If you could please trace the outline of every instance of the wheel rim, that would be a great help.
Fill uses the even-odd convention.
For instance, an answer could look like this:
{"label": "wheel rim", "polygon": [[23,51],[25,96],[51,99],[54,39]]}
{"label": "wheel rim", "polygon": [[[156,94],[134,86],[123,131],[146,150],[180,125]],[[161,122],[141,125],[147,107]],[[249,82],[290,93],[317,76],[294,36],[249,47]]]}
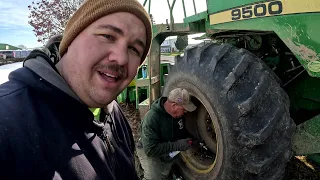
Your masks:
{"label": "wheel rim", "polygon": [[[209,113],[206,108],[204,104],[200,101],[198,97],[192,95],[192,101],[197,105],[197,110],[193,112],[186,115],[186,121],[196,121],[196,125],[191,127],[194,128],[190,131],[198,131],[194,135],[199,139],[204,140],[207,147],[208,151],[203,149],[201,150],[200,146],[194,146],[185,152],[181,152],[180,156],[187,166],[194,171],[199,174],[206,174],[212,171],[216,165],[218,151],[217,134],[215,131],[215,124],[217,124],[217,118],[214,113]],[[204,131],[202,130],[207,129]]]}

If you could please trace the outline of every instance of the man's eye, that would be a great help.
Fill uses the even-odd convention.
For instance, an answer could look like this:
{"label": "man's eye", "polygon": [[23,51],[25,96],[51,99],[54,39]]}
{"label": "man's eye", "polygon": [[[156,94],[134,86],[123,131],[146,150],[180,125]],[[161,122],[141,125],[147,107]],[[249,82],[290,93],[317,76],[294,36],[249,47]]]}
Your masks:
{"label": "man's eye", "polygon": [[134,51],[139,57],[140,55],[139,51],[135,48],[134,47],[130,47],[130,49]]}
{"label": "man's eye", "polygon": [[107,39],[113,41],[116,39],[112,36],[107,34],[103,34],[102,36]]}

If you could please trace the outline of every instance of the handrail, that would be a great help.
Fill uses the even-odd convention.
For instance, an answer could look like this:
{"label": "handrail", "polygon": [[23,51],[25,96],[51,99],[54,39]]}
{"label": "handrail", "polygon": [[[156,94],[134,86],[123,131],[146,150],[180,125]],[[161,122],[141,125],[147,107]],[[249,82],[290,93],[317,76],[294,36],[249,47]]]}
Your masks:
{"label": "handrail", "polygon": [[[167,2],[170,12],[170,26],[171,28],[174,22],[173,11],[175,4],[176,0],[173,0],[172,4],[170,6],[170,4],[169,0],[167,0]],[[145,7],[148,1],[149,1],[148,8],[148,13],[150,16],[151,4],[151,0],[150,0],[144,0],[143,6]],[[182,4],[184,13],[184,18],[188,17],[186,15],[186,11],[185,4],[184,0],[182,0]],[[195,14],[197,14],[196,6],[195,1],[196,0],[193,0],[193,5]]]}
{"label": "handrail", "polygon": [[[174,22],[173,13],[172,15],[173,10],[176,0],[173,0],[173,2],[171,6],[170,5],[169,0],[167,0],[170,11],[170,27],[172,27],[172,25]],[[185,0],[181,0],[183,1]]]}
{"label": "handrail", "polygon": [[186,18],[186,13],[184,0],[182,0],[182,2],[184,13],[184,18]]}
{"label": "handrail", "polygon": [[195,2],[195,0],[193,0],[193,2],[195,14],[197,14]]}
{"label": "handrail", "polygon": [[[152,0],[149,0],[149,4],[148,13],[150,15],[151,1]],[[143,6],[145,6],[148,0],[145,0],[143,4]]]}

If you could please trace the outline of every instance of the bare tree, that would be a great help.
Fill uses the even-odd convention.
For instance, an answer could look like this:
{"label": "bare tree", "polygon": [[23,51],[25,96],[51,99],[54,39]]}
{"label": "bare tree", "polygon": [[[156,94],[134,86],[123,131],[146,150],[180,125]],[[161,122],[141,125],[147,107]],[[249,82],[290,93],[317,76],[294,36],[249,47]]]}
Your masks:
{"label": "bare tree", "polygon": [[35,34],[38,39],[38,42],[45,43],[50,37],[54,35],[61,34],[63,31],[67,22],[71,16],[80,6],[84,0],[38,0],[37,2],[33,1],[32,4],[28,6],[30,12],[29,17],[29,24],[34,28],[33,30]]}

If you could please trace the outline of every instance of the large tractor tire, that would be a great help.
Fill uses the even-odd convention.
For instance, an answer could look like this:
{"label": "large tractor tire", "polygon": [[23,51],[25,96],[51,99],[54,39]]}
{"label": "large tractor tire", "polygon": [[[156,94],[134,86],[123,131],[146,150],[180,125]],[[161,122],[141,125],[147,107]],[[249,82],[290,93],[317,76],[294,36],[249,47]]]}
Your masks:
{"label": "large tractor tire", "polygon": [[286,165],[292,155],[291,146],[291,139],[294,133],[295,125],[289,114],[289,98],[282,88],[280,79],[258,58],[247,50],[237,48],[228,44],[207,44],[201,47],[196,47],[186,51],[183,57],[177,57],[175,65],[171,68],[162,94],[167,96],[171,89],[178,87],[187,89],[192,96],[192,101],[198,106],[196,111],[185,115],[187,129],[195,138],[203,140],[207,146],[208,151],[195,146],[185,152],[180,153],[177,164],[182,174],[185,179],[215,180],[271,180],[282,179]]}

